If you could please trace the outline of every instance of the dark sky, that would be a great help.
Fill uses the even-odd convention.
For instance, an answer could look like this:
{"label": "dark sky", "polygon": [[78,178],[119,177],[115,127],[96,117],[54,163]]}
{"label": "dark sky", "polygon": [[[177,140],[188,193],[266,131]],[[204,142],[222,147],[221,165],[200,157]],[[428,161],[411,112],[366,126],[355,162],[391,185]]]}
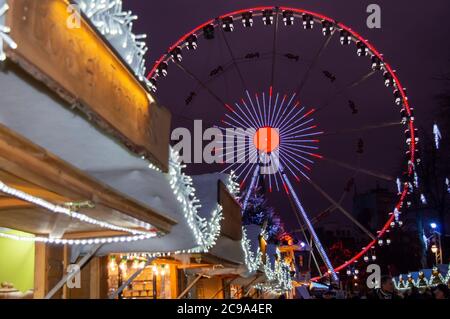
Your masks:
{"label": "dark sky", "polygon": [[[272,5],[299,7],[326,15],[346,24],[366,38],[380,51],[397,73],[401,81],[406,88],[411,105],[415,107],[417,125],[430,131],[436,108],[433,97],[442,90],[442,84],[434,78],[450,70],[450,28],[447,20],[450,12],[449,0],[413,1],[401,0],[365,1],[357,0],[335,1],[278,1],[172,0],[158,1],[124,0],[124,6],[140,16],[134,27],[137,33],[147,33],[149,52],[147,56],[148,68],[181,36],[203,22],[228,12],[253,6]],[[403,130],[400,125],[389,128],[360,133],[323,137],[320,146],[321,153],[330,158],[357,165],[395,177],[399,174],[405,148]],[[381,75],[377,74],[359,86],[334,99],[327,109],[316,116],[316,123],[326,132],[360,128],[399,120],[398,108],[392,101],[391,89],[384,88]],[[169,76],[161,82],[157,95],[161,103],[171,109],[174,116],[174,125],[190,126],[187,118],[203,119],[211,123],[218,123],[224,112],[209,95],[173,65],[169,65]],[[333,42],[328,46],[302,92],[301,103],[308,107],[319,107],[336,89],[321,75],[324,69],[336,75],[338,83],[343,86],[354,81],[369,71],[370,63],[367,58],[357,58],[354,47],[341,47],[336,34]],[[289,29],[281,27],[278,41],[280,54],[291,53],[298,54],[303,61],[296,64],[281,57],[277,59],[275,91],[282,93],[292,93],[306,69],[308,59],[312,59],[324,38],[317,29],[306,33],[297,25]],[[199,48],[195,53],[187,52],[182,63],[203,81],[208,81],[209,71],[231,59],[222,39],[217,37],[212,42],[199,41]],[[240,23],[236,27],[236,32],[226,35],[235,56],[241,57],[250,52],[269,52],[272,45],[272,31],[266,27],[257,18],[253,29],[243,29]],[[344,184],[354,173],[322,161],[314,166],[311,177],[337,200],[342,195]],[[270,79],[270,60],[240,65],[248,89],[252,92],[268,91]],[[219,79],[210,83],[210,87],[227,102],[231,104],[243,97],[243,87],[235,70],[231,70]],[[313,215],[330,204],[307,186],[301,183],[298,187],[307,210]],[[366,25],[366,6],[375,2],[381,6],[382,20],[382,29],[369,29]],[[355,178],[359,192],[373,188],[376,184],[393,189],[395,182],[386,182],[360,174]],[[288,221],[293,220],[288,208],[279,198],[275,198],[281,214]],[[357,138],[364,138],[366,152],[358,158],[355,151]],[[354,100],[360,110],[357,116],[352,115],[347,105],[348,98]],[[192,105],[186,106],[184,101],[192,90],[198,93]],[[191,172],[208,171],[205,166],[189,168]],[[347,209],[352,210],[352,202],[350,197],[343,202]]]}

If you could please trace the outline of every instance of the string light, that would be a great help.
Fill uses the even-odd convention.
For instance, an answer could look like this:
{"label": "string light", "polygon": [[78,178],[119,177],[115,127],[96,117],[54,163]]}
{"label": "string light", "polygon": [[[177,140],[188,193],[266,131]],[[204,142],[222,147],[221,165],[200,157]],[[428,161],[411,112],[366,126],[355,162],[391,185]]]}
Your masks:
{"label": "string light", "polygon": [[440,143],[441,138],[442,140],[442,136],[438,126],[436,125],[438,124],[434,124],[433,127],[433,132],[435,144],[436,149],[439,149]]}
{"label": "string light", "polygon": [[79,239],[68,239],[50,238],[37,236],[33,237],[15,235],[6,233],[0,232],[0,237],[13,240],[22,241],[35,242],[49,244],[72,245],[80,245],[103,244],[110,243],[127,242],[131,242],[143,240],[155,237],[156,234],[141,235],[135,236],[126,236],[104,237],[91,238]]}
{"label": "string light", "polygon": [[0,0],[0,61],[4,61],[6,58],[6,56],[3,49],[4,47],[4,41],[11,49],[15,49],[17,48],[17,44],[13,40],[8,34],[10,33],[10,27],[9,27],[4,24],[4,20],[5,14],[9,7],[7,3],[4,3],[4,0]]}
{"label": "string light", "polygon": [[[137,230],[129,228],[117,226],[109,223],[92,218],[84,214],[77,212],[71,210],[65,207],[53,204],[41,198],[36,197],[14,188],[8,186],[1,181],[0,182],[0,191],[4,193],[41,207],[47,210],[58,214],[62,214],[77,219],[81,221],[101,227],[117,231],[121,231],[130,233],[134,235],[148,235],[152,233]],[[147,223],[139,222],[141,224],[147,229],[151,229],[151,225]]]}
{"label": "string light", "polygon": [[145,78],[146,69],[144,57],[148,50],[145,40],[148,37],[144,34],[137,35],[133,33],[133,22],[139,18],[130,11],[122,11],[122,0],[76,0],[81,9],[99,31],[110,43],[128,64],[140,81],[143,81],[150,90],[154,91],[154,84]]}
{"label": "string light", "polygon": [[218,204],[216,208],[212,213],[209,221],[199,216],[198,211],[201,207],[200,200],[196,197],[192,179],[191,177],[183,173],[183,169],[187,166],[185,164],[181,164],[180,158],[177,152],[170,147],[169,168],[169,183],[175,197],[182,207],[184,215],[196,239],[198,247],[189,250],[189,252],[205,252],[215,245],[216,241],[220,234],[221,227],[220,223],[223,218],[222,211],[222,207]]}
{"label": "string light", "polygon": [[[264,272],[268,282],[254,285],[254,289],[259,289],[269,293],[278,294],[284,293],[292,289],[292,280],[291,276],[290,267],[286,262],[282,260],[279,250],[277,250],[277,259],[275,262],[273,270],[268,261],[264,266]],[[270,260],[268,256],[266,256],[266,260]]]}
{"label": "string light", "polygon": [[257,271],[260,267],[262,264],[262,254],[259,247],[258,248],[256,253],[255,255],[251,249],[250,241],[247,236],[246,230],[243,226],[242,229],[242,236],[241,245],[244,252],[244,256],[245,264],[249,273],[253,273]]}

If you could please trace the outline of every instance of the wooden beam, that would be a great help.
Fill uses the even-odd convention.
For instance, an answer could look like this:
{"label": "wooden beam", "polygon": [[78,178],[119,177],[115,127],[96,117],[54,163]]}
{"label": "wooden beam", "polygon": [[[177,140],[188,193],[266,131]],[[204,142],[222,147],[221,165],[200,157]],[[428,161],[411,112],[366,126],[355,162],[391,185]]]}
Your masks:
{"label": "wooden beam", "polygon": [[[92,178],[80,170],[58,158],[44,149],[32,143],[4,126],[0,124],[0,167],[4,170],[12,173],[24,179],[58,194],[67,195],[76,195],[84,199],[90,200],[96,204],[100,204],[142,221],[149,223],[163,232],[168,232],[176,222],[172,219],[161,214],[151,209],[145,205],[135,200]],[[88,215],[89,210],[85,211]]]}
{"label": "wooden beam", "polygon": [[[47,245],[43,243],[35,243],[35,263],[34,286],[34,299],[41,299],[46,296],[52,286],[58,282],[59,278],[61,278],[64,272],[64,262],[63,264],[64,256],[64,247],[58,246]],[[51,296],[57,299],[62,297],[62,293],[56,293]]]}
{"label": "wooden beam", "polygon": [[19,64],[22,68],[44,83],[61,96],[73,106],[86,113],[90,120],[102,130],[113,136],[133,152],[151,159],[154,163],[167,172],[168,168],[169,144],[171,115],[169,110],[158,105],[155,99],[134,74],[127,64],[82,14],[79,28],[68,28],[66,23],[73,14],[67,11],[68,0],[48,0],[44,1],[26,0],[9,0],[10,9],[6,15],[6,24],[11,27],[11,36],[18,45],[17,50],[7,50],[8,57]]}

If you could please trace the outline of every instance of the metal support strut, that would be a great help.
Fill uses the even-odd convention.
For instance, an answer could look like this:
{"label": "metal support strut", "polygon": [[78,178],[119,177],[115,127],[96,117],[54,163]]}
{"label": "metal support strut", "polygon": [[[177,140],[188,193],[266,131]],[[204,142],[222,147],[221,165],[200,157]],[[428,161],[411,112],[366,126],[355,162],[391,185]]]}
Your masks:
{"label": "metal support strut", "polygon": [[282,175],[282,177],[290,193],[293,198],[295,204],[308,230],[311,235],[315,245],[329,272],[333,281],[338,282],[338,277],[319,239],[309,219],[307,214],[304,209],[289,179],[283,171],[281,164],[279,168]]}

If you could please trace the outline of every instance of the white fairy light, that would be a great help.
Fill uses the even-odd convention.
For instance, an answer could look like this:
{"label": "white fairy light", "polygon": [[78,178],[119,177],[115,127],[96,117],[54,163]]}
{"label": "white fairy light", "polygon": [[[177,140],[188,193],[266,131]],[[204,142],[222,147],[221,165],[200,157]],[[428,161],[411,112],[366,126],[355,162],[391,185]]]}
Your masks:
{"label": "white fairy light", "polygon": [[401,194],[402,192],[402,184],[400,178],[397,178],[396,181],[397,188],[398,194]]}
{"label": "white fairy light", "polygon": [[262,254],[259,247],[258,248],[256,253],[255,255],[251,249],[250,241],[247,236],[246,231],[244,227],[242,227],[242,238],[241,242],[242,248],[244,252],[244,256],[245,264],[247,268],[249,273],[253,273],[257,271],[260,267],[262,264]]}
{"label": "white fairy light", "polygon": [[446,178],[445,181],[445,183],[447,187],[447,192],[450,193],[450,182],[449,178]]}
{"label": "white fairy light", "polygon": [[425,205],[427,204],[427,202],[426,198],[424,194],[421,194],[420,197],[421,203]]}
{"label": "white fairy light", "polygon": [[36,242],[48,244],[74,245],[106,244],[107,243],[130,242],[137,241],[148,239],[156,236],[156,233],[143,235],[127,236],[103,237],[92,238],[78,239],[67,239],[51,238],[36,236],[37,237],[22,236],[0,232],[0,237],[3,238],[21,241]]}
{"label": "white fairy light", "polygon": [[10,27],[6,26],[4,23],[4,17],[6,12],[9,8],[8,4],[4,0],[0,0],[0,61],[4,61],[6,59],[6,55],[4,51],[4,44],[8,45],[11,49],[16,49],[18,45],[14,41],[8,34],[10,31]]}
{"label": "white fairy light", "polygon": [[99,31],[111,44],[128,64],[138,78],[146,84],[149,88],[152,86],[145,76],[146,70],[144,57],[148,50],[145,40],[148,37],[144,34],[136,35],[132,32],[133,22],[139,18],[130,11],[122,11],[122,0],[76,0],[81,9]]}
{"label": "white fairy light", "polygon": [[199,216],[198,211],[201,207],[200,201],[195,195],[195,189],[193,186],[193,182],[191,177],[183,173],[183,169],[187,166],[180,163],[180,158],[177,152],[170,147],[169,169],[169,173],[167,176],[169,180],[169,183],[175,196],[182,207],[184,215],[194,235],[198,246],[190,250],[190,252],[206,252],[215,245],[216,241],[220,234],[221,227],[220,223],[223,218],[222,211],[222,207],[218,204],[209,221]]}
{"label": "white fairy light", "polygon": [[419,186],[419,178],[416,170],[414,170],[414,185],[417,189]]}
{"label": "white fairy light", "polygon": [[[26,193],[22,191],[8,186],[1,181],[0,182],[0,191],[11,196],[41,207],[45,209],[54,213],[66,215],[84,222],[98,226],[102,228],[105,228],[117,231],[121,231],[130,233],[134,235],[148,235],[152,233],[137,230],[129,228],[117,226],[104,221],[98,220],[90,217],[86,215],[69,209],[65,207],[53,204],[43,199]],[[148,229],[151,227],[148,223],[141,222],[141,224],[147,224],[146,228]]]}
{"label": "white fairy light", "polygon": [[226,185],[227,189],[230,192],[231,196],[232,194],[237,201],[239,198],[240,191],[240,187],[239,183],[236,182],[237,178],[237,177],[234,172],[235,171],[231,171],[228,177]]}
{"label": "white fairy light", "polygon": [[[293,286],[292,281],[290,270],[290,266],[286,262],[281,259],[280,253],[277,249],[278,260],[275,261],[274,269],[272,269],[268,261],[264,266],[264,272],[268,282],[254,285],[254,288],[263,290],[263,291],[275,294],[279,294],[284,293],[291,290]],[[268,255],[265,260],[269,260]]]}
{"label": "white fairy light", "polygon": [[438,124],[434,124],[433,127],[433,132],[435,144],[436,149],[439,149],[440,143],[441,138],[442,140],[442,136],[438,126],[436,125]]}

